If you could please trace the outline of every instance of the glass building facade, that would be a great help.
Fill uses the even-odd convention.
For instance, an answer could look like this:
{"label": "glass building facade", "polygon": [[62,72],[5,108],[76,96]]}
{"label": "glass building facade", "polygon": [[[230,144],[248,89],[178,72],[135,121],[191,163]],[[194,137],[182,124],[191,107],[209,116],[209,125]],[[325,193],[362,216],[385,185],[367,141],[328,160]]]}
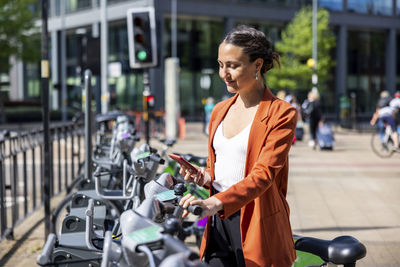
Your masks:
{"label": "glass building facade", "polygon": [[396,85],[395,87],[397,91],[400,91],[400,33],[397,33],[397,35],[396,40],[397,38],[396,45],[397,45],[396,52],[397,50],[396,57]]}
{"label": "glass building facade", "polygon": [[[322,94],[324,112],[332,118],[337,118],[340,111],[338,101],[341,96],[355,95],[356,113],[368,116],[374,111],[379,92],[386,89],[392,92],[400,89],[400,0],[319,0],[318,5],[331,11],[330,27],[336,36],[337,45],[332,51],[332,57],[338,65],[332,70],[333,79]],[[190,120],[201,120],[203,111],[202,101],[211,95],[218,101],[227,95],[225,87],[218,74],[217,53],[219,43],[226,32],[237,24],[247,24],[263,31],[273,43],[279,41],[282,30],[293,17],[294,12],[304,5],[311,5],[313,0],[220,0],[210,1],[180,0],[178,7],[177,36],[177,54],[180,64],[179,82],[182,116]],[[140,1],[118,0],[107,0],[110,9],[108,25],[108,62],[120,64],[121,70],[120,75],[108,77],[111,109],[116,108],[124,110],[141,111],[142,107],[143,78],[142,71],[129,68],[126,16],[126,10],[140,3],[155,4],[157,18],[159,53],[159,66],[151,71],[152,89],[156,99],[156,109],[164,110],[164,60],[171,56],[171,9],[169,1],[157,0]],[[68,96],[68,105],[72,107],[81,105],[81,97],[82,73],[85,68],[92,68],[94,75],[93,81],[96,101],[100,101],[101,82],[100,75],[100,21],[98,17],[88,18],[86,14],[99,9],[101,0],[66,0],[66,17],[73,15],[83,22],[75,21],[66,24],[66,80]],[[25,98],[40,99],[39,65],[25,63],[24,73]],[[60,16],[60,0],[51,1],[51,17],[56,23]],[[60,48],[60,25],[49,30],[57,32],[55,44]],[[306,97],[307,90],[299,90],[297,94],[300,102]],[[97,35],[94,33],[94,24],[98,24]],[[59,86],[50,86],[51,90],[59,90]]]}
{"label": "glass building facade", "polygon": [[385,68],[385,61],[386,55],[385,48],[386,38],[385,33],[364,31],[348,31],[348,67],[347,90],[351,93],[356,93],[357,112],[361,113],[374,112],[376,101],[379,97],[379,92],[386,89]]}
{"label": "glass building facade", "polygon": [[[177,48],[177,55],[180,60],[180,93],[182,116],[196,119],[197,115],[202,112],[202,99],[212,96],[217,99],[221,99],[225,93],[224,84],[219,77],[218,72],[217,56],[218,46],[224,31],[224,25],[222,20],[218,20],[187,18],[183,18],[178,21],[177,29],[178,33]],[[171,20],[167,18],[164,25],[164,42],[163,46],[165,59],[171,56]],[[202,87],[200,81],[204,75],[210,77],[210,85]]]}

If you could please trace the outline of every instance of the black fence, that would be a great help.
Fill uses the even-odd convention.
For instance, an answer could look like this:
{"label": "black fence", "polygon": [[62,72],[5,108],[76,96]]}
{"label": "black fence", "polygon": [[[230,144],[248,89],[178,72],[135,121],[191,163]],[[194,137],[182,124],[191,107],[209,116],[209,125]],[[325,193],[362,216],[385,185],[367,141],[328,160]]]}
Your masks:
{"label": "black fence", "polygon": [[[0,137],[0,241],[5,238],[14,239],[13,228],[34,211],[41,207],[43,203],[43,188],[44,156],[44,145],[43,130],[31,130],[29,131],[16,133],[8,132],[3,132]],[[82,123],[71,123],[54,124],[50,128],[50,184],[51,196],[55,196],[65,190],[69,184],[79,172],[83,171],[82,167],[84,159],[84,132]]]}

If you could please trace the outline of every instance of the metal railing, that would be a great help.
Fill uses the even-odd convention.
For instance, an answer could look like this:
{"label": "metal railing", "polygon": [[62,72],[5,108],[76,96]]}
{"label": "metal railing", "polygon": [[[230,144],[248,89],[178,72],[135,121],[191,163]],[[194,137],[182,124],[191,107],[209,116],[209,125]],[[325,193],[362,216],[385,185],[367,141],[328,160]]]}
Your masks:
{"label": "metal railing", "polygon": [[[34,211],[43,206],[43,182],[44,158],[43,129],[16,133],[6,133],[0,136],[0,241],[5,238],[10,239],[14,239],[14,227],[21,222]],[[52,125],[50,128],[50,157],[51,161],[50,168],[50,193],[52,197],[64,191],[72,180],[83,170],[84,152],[84,131],[82,122],[70,122]]]}

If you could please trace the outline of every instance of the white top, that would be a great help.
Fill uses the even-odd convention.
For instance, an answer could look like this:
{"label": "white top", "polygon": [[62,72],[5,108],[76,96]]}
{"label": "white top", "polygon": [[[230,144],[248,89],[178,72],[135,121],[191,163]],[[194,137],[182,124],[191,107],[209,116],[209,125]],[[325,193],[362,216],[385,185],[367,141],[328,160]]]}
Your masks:
{"label": "white top", "polygon": [[240,132],[232,138],[226,138],[223,134],[223,122],[221,122],[216,131],[213,141],[213,145],[216,157],[215,166],[215,179],[213,185],[214,188],[220,192],[227,190],[231,186],[242,180],[244,177],[245,167],[247,148],[250,130],[252,122]]}
{"label": "white top", "polygon": [[380,118],[389,116],[393,116],[394,109],[393,108],[389,106],[385,106],[385,107],[379,109],[378,113],[378,117]]}
{"label": "white top", "polygon": [[400,109],[400,98],[395,98],[391,100],[389,104],[391,106],[389,107]]}

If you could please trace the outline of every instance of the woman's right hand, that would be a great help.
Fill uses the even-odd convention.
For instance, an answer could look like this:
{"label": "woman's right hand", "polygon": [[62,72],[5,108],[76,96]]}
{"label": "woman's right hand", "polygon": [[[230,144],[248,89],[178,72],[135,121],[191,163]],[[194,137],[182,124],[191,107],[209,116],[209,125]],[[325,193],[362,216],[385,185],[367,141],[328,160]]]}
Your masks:
{"label": "woman's right hand", "polygon": [[192,174],[193,171],[189,169],[188,169],[181,165],[180,174],[184,179],[185,181],[194,183],[200,186],[209,185],[211,180],[211,178],[209,174],[204,170],[206,169],[196,166],[197,172],[193,173]]}
{"label": "woman's right hand", "polygon": [[192,194],[188,194],[182,198],[179,203],[185,210],[182,216],[184,218],[190,213],[185,209],[187,209],[189,205],[196,205],[200,206],[203,210],[201,215],[198,217],[201,219],[208,216],[212,216],[216,214],[219,211],[223,209],[223,204],[219,199],[214,196],[211,197],[204,200],[200,199],[196,199],[195,196],[191,195]]}

